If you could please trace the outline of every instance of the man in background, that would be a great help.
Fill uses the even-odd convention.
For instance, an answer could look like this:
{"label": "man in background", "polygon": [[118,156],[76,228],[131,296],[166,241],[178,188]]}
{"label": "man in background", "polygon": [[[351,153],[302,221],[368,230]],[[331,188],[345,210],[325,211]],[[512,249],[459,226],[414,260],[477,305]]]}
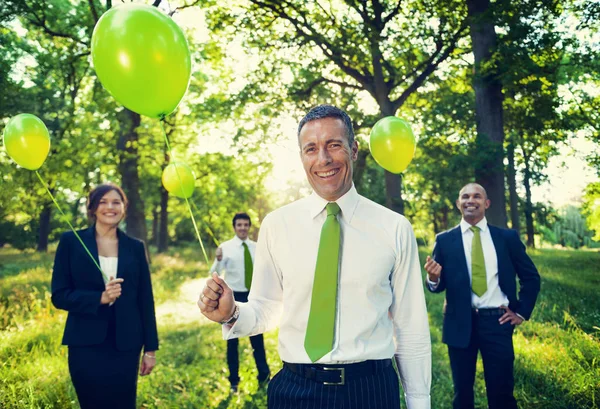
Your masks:
{"label": "man in background", "polygon": [[[235,300],[241,302],[247,302],[253,275],[253,264],[256,248],[256,243],[247,237],[251,226],[251,219],[247,213],[237,213],[233,218],[233,228],[236,235],[231,239],[222,243],[216,251],[216,259],[209,272],[217,272],[224,275],[233,293]],[[261,333],[250,337],[254,357],[258,372],[258,381],[261,386],[267,383],[270,377],[270,371],[266,359],[263,336]],[[227,360],[229,371],[229,379],[232,392],[237,392],[240,379],[239,372],[238,338],[227,339]]]}
{"label": "man in background", "polygon": [[[487,223],[485,212],[490,205],[485,189],[479,184],[469,183],[460,190],[456,204],[462,215],[461,223],[454,228],[437,236],[432,258],[428,257],[424,267],[428,273],[427,288],[434,293],[446,291],[442,342],[447,343],[454,386],[453,408],[458,409],[474,409],[474,384],[478,351],[482,356],[489,409],[518,409],[513,393],[514,383],[513,373],[514,355],[512,337],[515,327],[531,316],[540,288],[540,277],[516,231],[494,227]],[[516,277],[520,281],[520,290],[517,297]]]}

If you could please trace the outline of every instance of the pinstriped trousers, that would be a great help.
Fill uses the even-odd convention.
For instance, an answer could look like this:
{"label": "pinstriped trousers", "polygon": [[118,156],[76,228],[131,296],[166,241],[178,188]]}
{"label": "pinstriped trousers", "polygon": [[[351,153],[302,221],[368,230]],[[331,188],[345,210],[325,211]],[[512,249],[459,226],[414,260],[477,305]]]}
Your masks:
{"label": "pinstriped trousers", "polygon": [[378,371],[373,375],[347,381],[344,385],[324,385],[318,382],[304,378],[285,367],[270,381],[268,388],[268,409],[400,409],[399,378],[392,365]]}

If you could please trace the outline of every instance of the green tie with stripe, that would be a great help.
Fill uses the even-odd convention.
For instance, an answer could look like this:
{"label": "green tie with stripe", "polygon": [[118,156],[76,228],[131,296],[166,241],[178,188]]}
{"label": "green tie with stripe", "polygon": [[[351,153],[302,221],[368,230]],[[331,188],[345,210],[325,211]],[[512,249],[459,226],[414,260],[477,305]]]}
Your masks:
{"label": "green tie with stripe", "polygon": [[471,226],[470,229],[474,234],[472,243],[471,256],[472,287],[472,291],[478,296],[482,296],[487,290],[487,277],[484,257],[480,234],[480,228],[476,226]]}
{"label": "green tie with stripe", "polygon": [[322,228],[314,277],[310,309],[304,345],[306,351],[312,362],[315,362],[332,350],[333,346],[336,308],[340,238],[340,226],[336,216],[341,210],[335,202],[326,204],[327,216]]}
{"label": "green tie with stripe", "polygon": [[250,291],[251,281],[252,283],[253,267],[253,263],[251,255],[248,247],[246,243],[244,241],[242,244],[244,248],[244,256],[245,278],[245,287],[246,287],[248,291]]}

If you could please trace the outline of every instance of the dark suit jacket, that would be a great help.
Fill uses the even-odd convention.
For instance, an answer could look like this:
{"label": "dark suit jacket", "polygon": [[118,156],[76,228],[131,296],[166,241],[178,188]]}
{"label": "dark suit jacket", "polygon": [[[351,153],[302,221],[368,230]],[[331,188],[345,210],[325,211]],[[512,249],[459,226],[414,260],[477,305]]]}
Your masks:
{"label": "dark suit jacket", "polygon": [[[427,284],[426,286],[431,292],[439,292],[446,291],[446,299],[444,317],[442,342],[454,347],[463,348],[468,345],[471,333],[471,309],[471,285],[465,255],[460,225],[452,229],[437,235],[432,257],[442,266],[440,282],[433,291]],[[516,231],[494,227],[488,224],[497,255],[499,287],[509,300],[509,309],[527,319],[531,316],[540,288],[540,276],[534,264],[526,253],[525,248]],[[516,277],[519,277],[520,289],[517,297]]]}
{"label": "dark suit jacket", "polygon": [[[63,233],[56,252],[51,286],[53,303],[57,308],[69,311],[67,319],[62,344],[73,346],[86,346],[101,344],[106,338],[111,308],[115,308],[116,324],[116,348],[122,351],[144,347],[148,351],[158,350],[158,339],[151,281],[144,243],[118,230],[118,258],[117,278],[123,278],[122,294],[111,307],[100,304],[101,295],[106,287],[101,274],[73,232]],[[95,237],[95,225],[78,233],[99,266],[97,243]]]}

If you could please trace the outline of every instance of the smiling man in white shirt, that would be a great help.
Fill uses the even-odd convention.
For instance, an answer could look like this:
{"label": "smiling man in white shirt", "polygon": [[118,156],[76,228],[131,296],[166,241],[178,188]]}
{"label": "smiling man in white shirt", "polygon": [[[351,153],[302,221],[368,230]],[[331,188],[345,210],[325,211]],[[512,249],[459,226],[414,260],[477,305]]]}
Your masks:
{"label": "smiling man in white shirt", "polygon": [[210,319],[223,324],[223,334],[226,339],[261,333],[279,325],[279,352],[285,366],[271,381],[268,391],[268,408],[363,408],[396,409],[400,407],[398,376],[392,365],[392,357],[396,360],[409,409],[430,409],[431,357],[430,336],[416,242],[411,225],[404,217],[359,195],[352,182],[352,163],[357,157],[358,147],[348,115],[337,107],[322,105],[312,109],[298,125],[298,138],[301,159],[313,192],[310,196],[285,206],[269,214],[263,221],[258,240],[253,284],[248,303],[235,303],[229,285],[216,275],[208,280],[198,302],[201,312]]}
{"label": "smiling man in white shirt", "polygon": [[[250,216],[246,213],[236,213],[233,218],[232,223],[235,235],[232,239],[221,243],[216,253],[216,259],[209,272],[217,272],[224,275],[236,301],[247,303],[253,275],[253,261],[255,257],[256,243],[248,237],[251,226]],[[270,376],[270,371],[267,363],[262,333],[250,337],[254,357],[258,372],[258,384],[262,385],[267,383]],[[239,370],[238,338],[229,338],[227,342],[227,361],[229,372],[230,390],[237,393],[239,380]]]}

